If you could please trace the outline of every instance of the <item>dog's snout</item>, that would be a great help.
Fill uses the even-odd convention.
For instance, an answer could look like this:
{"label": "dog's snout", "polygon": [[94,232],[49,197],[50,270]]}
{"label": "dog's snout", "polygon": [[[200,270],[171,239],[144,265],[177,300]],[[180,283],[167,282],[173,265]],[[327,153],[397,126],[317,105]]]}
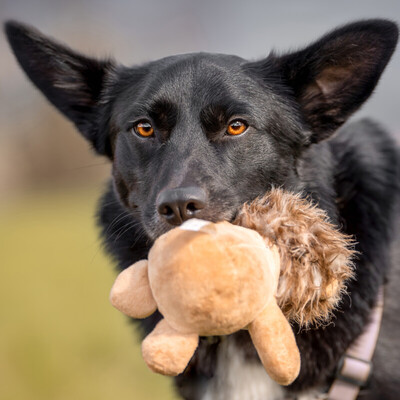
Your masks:
{"label": "dog's snout", "polygon": [[205,208],[207,204],[207,196],[205,191],[198,187],[181,187],[177,188],[164,190],[158,195],[156,203],[158,212],[165,221],[172,225],[179,225],[186,220],[191,218],[198,217],[201,210]]}

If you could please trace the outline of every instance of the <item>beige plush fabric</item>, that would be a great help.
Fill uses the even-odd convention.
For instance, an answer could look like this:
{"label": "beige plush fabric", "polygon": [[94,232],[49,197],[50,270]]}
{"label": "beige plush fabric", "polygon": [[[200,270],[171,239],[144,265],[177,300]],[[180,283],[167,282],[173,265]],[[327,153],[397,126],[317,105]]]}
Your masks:
{"label": "beige plush fabric", "polygon": [[270,376],[278,383],[282,385],[288,385],[298,376],[300,369],[300,355],[298,350],[293,332],[281,310],[275,301],[272,301],[249,326],[249,332],[264,367]]}
{"label": "beige plush fabric", "polygon": [[125,314],[131,317],[140,319],[148,317],[157,310],[157,305],[154,299],[150,288],[148,274],[148,260],[141,260],[123,271],[119,274],[111,290],[110,297],[110,301],[113,306]]}
{"label": "beige plush fabric", "polygon": [[279,261],[271,249],[267,248],[262,238],[257,232],[227,223],[223,222],[216,224],[208,224],[195,231],[189,231],[178,228],[171,230],[156,241],[149,253],[149,279],[151,288],[159,310],[173,328],[185,333],[196,333],[203,336],[230,334],[247,326],[265,307],[275,292],[277,283],[276,275],[279,270]]}
{"label": "beige plush fabric", "polygon": [[[241,329],[249,328],[257,349],[265,367],[274,379],[283,384],[288,384],[296,378],[300,367],[300,357],[290,325],[276,304],[275,294],[279,278],[280,258],[278,249],[273,245],[267,247],[264,239],[255,231],[224,222],[214,224],[210,223],[201,225],[198,230],[174,229],[157,239],[150,252],[148,263],[140,261],[121,273],[113,287],[111,296],[112,304],[128,315],[135,316],[147,314],[154,300],[164,318],[142,343],[142,356],[151,370],[167,375],[176,375],[183,372],[198,345],[199,335],[226,335]],[[138,298],[138,294],[145,298]]]}
{"label": "beige plush fabric", "polygon": [[180,373],[185,369],[196,349],[198,345],[199,337],[195,334],[184,334],[172,328],[164,318],[156,326],[154,330],[145,338],[142,344],[142,356],[151,370],[155,372],[170,376],[174,376]]}

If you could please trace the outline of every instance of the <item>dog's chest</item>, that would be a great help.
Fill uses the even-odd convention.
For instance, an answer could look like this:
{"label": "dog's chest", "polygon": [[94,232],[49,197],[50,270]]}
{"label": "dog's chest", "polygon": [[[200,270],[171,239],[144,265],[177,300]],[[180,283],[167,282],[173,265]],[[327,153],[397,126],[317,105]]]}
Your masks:
{"label": "dog's chest", "polygon": [[241,400],[245,399],[250,400],[280,400],[285,398],[283,388],[271,379],[259,362],[251,360],[246,360],[242,351],[233,341],[227,338],[219,345],[217,366],[214,378],[209,383],[201,400]]}
{"label": "dog's chest", "polygon": [[209,383],[206,388],[200,399],[203,400],[244,400],[309,400],[318,399],[319,391],[312,391],[297,395],[289,394],[285,389],[270,378],[261,364],[255,360],[247,360],[242,350],[231,338],[226,338],[220,345],[218,351],[217,365],[214,377]]}

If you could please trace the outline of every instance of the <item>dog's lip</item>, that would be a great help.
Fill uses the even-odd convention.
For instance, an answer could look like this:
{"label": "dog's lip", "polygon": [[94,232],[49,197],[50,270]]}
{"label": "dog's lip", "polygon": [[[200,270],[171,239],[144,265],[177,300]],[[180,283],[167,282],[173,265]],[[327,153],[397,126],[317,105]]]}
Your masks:
{"label": "dog's lip", "polygon": [[[146,215],[141,216],[142,225],[147,235],[151,242],[153,242],[161,236],[171,230],[177,227],[169,224],[160,217],[158,213],[154,213],[150,219],[146,224]],[[219,207],[225,211],[217,212],[214,215],[212,212],[206,213],[200,219],[214,223],[226,221],[230,223],[234,223],[242,208],[243,204],[236,205],[231,204],[225,207],[224,208],[221,203]],[[147,219],[149,216],[147,214]]]}
{"label": "dog's lip", "polygon": [[[182,225],[182,224],[176,226],[168,224],[161,220],[159,220],[156,225],[156,233],[151,232],[150,236],[152,240],[155,240],[164,234],[175,228],[176,228]],[[238,209],[233,212],[231,216],[225,216],[221,217],[215,216],[207,216],[203,218],[199,218],[201,219],[209,222],[216,223],[226,221],[232,223],[235,221],[239,213],[240,209],[240,206]]]}

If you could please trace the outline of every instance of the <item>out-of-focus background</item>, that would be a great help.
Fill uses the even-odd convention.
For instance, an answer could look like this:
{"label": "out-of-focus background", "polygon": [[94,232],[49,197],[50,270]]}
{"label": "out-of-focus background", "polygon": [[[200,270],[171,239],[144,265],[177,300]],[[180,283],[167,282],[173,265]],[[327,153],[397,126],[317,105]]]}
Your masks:
{"label": "out-of-focus background", "polygon": [[[108,304],[108,293],[115,277],[112,263],[102,251],[94,221],[95,203],[111,169],[106,160],[92,155],[89,146],[65,119],[53,109],[23,75],[10,51],[3,35],[0,39],[0,321],[0,399],[60,400],[69,399],[175,399],[169,379],[149,373],[142,359],[134,328]],[[229,53],[248,58],[264,57],[271,49],[290,50],[306,44],[333,27],[355,19],[385,17],[400,22],[400,0],[319,1],[217,0],[188,1],[180,0],[67,0],[0,0],[0,17],[2,21],[11,18],[27,22],[76,49],[93,56],[113,56],[124,64],[134,64],[177,53],[201,51]],[[400,50],[397,50],[374,95],[355,117],[368,116],[378,119],[400,139]]]}

